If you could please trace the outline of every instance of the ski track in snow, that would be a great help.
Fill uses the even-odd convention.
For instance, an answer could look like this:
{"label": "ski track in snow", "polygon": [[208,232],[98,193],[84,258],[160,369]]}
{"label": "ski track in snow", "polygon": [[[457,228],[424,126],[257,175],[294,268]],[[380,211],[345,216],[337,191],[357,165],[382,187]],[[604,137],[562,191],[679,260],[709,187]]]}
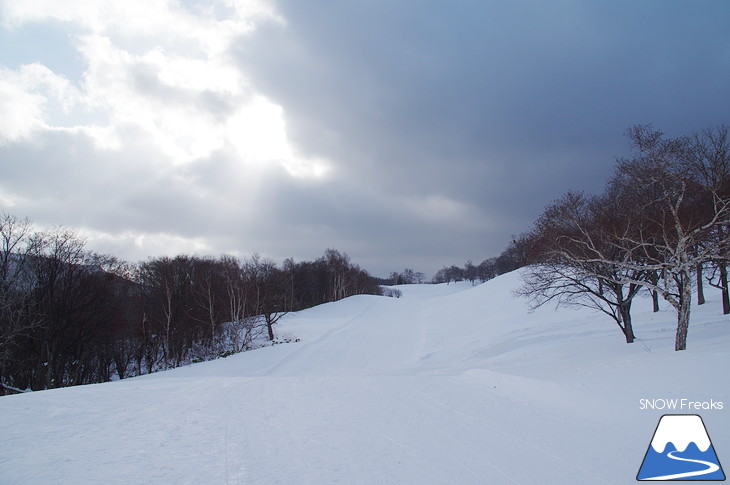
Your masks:
{"label": "ski track in snow", "polygon": [[[670,310],[652,315],[649,300],[635,302],[634,321],[643,345],[624,343],[614,324],[594,312],[545,308],[528,314],[525,302],[512,297],[511,290],[520,283],[516,272],[477,286],[404,286],[402,299],[361,295],[286,316],[278,329],[302,340],[162,373],[105,384],[0,397],[0,485],[69,484],[283,484],[540,484],[631,483],[661,411],[639,411],[640,398],[685,397],[730,402],[730,390],[718,385],[730,363],[730,326],[709,298],[705,306],[694,309],[688,352],[672,351],[674,316]],[[730,449],[730,424],[705,413],[705,419],[720,450]]]}

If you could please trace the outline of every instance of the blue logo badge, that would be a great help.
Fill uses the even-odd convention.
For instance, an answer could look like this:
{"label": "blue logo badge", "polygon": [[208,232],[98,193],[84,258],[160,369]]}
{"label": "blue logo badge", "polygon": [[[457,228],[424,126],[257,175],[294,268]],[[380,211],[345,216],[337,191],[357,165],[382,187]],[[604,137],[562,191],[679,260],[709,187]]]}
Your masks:
{"label": "blue logo badge", "polygon": [[726,478],[701,417],[697,415],[663,415],[659,422],[636,478],[640,481],[650,480],[655,481],[683,480],[724,481]]}

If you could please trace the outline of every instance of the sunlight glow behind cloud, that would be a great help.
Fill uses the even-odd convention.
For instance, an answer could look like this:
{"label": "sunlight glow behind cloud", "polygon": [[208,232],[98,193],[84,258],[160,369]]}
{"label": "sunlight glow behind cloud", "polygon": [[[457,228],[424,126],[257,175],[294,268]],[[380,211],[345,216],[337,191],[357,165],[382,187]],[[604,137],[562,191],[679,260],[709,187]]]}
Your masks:
{"label": "sunlight glow behind cloud", "polygon": [[[69,2],[6,2],[3,10],[5,23],[17,27],[26,22],[59,21],[74,24],[82,33],[70,39],[85,63],[81,86],[73,86],[62,73],[55,73],[39,63],[24,65],[17,71],[5,71],[0,74],[0,101],[7,116],[0,126],[0,135],[7,142],[27,136],[34,130],[53,129],[74,129],[82,131],[95,140],[99,148],[119,149],[127,126],[137,126],[173,165],[208,157],[228,144],[233,145],[245,164],[279,163],[294,177],[320,177],[326,172],[324,162],[299,158],[286,135],[283,108],[255,92],[244,74],[227,56],[227,47],[233,39],[251,32],[257,21],[281,21],[269,7],[258,1],[227,1],[217,6],[226,9],[227,17],[218,20],[214,9],[201,10],[202,20],[176,2],[162,0],[125,2],[77,0]],[[94,123],[79,123],[85,116],[75,116],[74,110],[98,115]]]}

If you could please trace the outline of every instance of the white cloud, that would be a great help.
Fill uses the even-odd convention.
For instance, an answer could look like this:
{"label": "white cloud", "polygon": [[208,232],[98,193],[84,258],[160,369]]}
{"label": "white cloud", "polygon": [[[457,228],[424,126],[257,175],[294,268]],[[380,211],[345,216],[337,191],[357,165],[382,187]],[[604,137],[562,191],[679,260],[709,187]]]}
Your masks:
{"label": "white cloud", "polygon": [[[233,40],[252,31],[258,21],[282,21],[267,2],[255,0],[228,0],[187,8],[179,2],[170,0],[134,1],[95,0],[41,1],[34,2],[6,2],[1,5],[4,24],[19,28],[26,22],[59,21],[69,23],[77,29],[72,41],[85,66],[80,85],[75,87],[60,73],[55,73],[40,64],[24,65],[17,71],[5,71],[0,78],[0,102],[8,116],[0,124],[0,136],[6,143],[27,136],[35,129],[66,129],[85,132],[103,149],[121,149],[130,141],[123,138],[131,125],[166,157],[156,163],[181,164],[205,158],[227,146],[234,146],[243,162],[248,164],[279,163],[294,177],[319,177],[326,172],[328,164],[320,159],[308,159],[298,155],[286,132],[283,108],[255,92],[243,71],[228,57],[227,50]],[[86,119],[77,112],[86,112]]]}
{"label": "white cloud", "polygon": [[3,114],[0,118],[0,146],[28,136],[35,128],[41,124],[44,97],[38,94],[30,93],[17,84],[8,80],[4,72],[0,76],[0,110]]}
{"label": "white cloud", "polygon": [[17,205],[20,198],[16,195],[0,187],[0,205],[7,208],[11,208]]}
{"label": "white cloud", "polygon": [[80,93],[64,76],[54,73],[46,67],[37,63],[24,65],[17,71],[5,69],[0,70],[0,112],[4,113],[0,121],[0,143],[10,143],[16,140],[28,137],[33,131],[46,127],[61,114],[69,114],[77,103],[81,100]]}
{"label": "white cloud", "polygon": [[[222,78],[231,77],[227,69],[211,61],[187,60],[166,54],[158,48],[141,55],[133,55],[115,46],[109,38],[89,34],[79,41],[79,49],[89,64],[84,76],[84,83],[89,103],[107,112],[111,126],[139,125],[172,162],[184,162],[207,155],[222,145],[224,140],[215,114],[195,103],[203,91],[189,86],[196,83],[196,72],[207,72],[214,76],[220,73]],[[228,99],[235,99],[240,93],[228,93]]]}
{"label": "white cloud", "polygon": [[[54,0],[38,0],[23,2],[7,0],[0,5],[4,24],[11,27],[18,26],[28,22],[58,21],[71,23],[91,33],[116,36],[129,45],[139,47],[145,44],[179,45],[193,41],[208,51],[219,53],[226,49],[229,38],[253,30],[257,21],[267,19],[282,21],[268,2],[259,0],[222,0],[218,2],[209,2],[193,11],[187,10],[179,0],[65,0],[61,2]],[[217,9],[224,12],[223,18],[218,18]]]}
{"label": "white cloud", "polygon": [[186,237],[175,234],[163,232],[156,233],[127,230],[115,233],[100,231],[89,228],[80,228],[79,233],[86,241],[88,247],[100,253],[116,254],[123,252],[130,258],[137,260],[143,260],[150,255],[163,255],[174,256],[180,254],[213,254],[213,250],[204,237]]}
{"label": "white cloud", "polygon": [[[150,255],[186,253],[218,253],[235,249],[268,250],[259,232],[249,232],[251,227],[262,227],[260,206],[269,196],[261,187],[277,186],[283,179],[321,179],[331,164],[322,158],[303,156],[288,136],[284,108],[256,91],[243,68],[228,57],[231,43],[249,34],[258,22],[281,21],[267,2],[219,0],[200,6],[171,1],[132,1],[82,0],[17,2],[0,0],[0,23],[11,30],[47,23],[68,33],[68,41],[79,57],[77,64],[54,63],[55,71],[31,58],[15,69],[0,69],[0,149],[13,162],[0,167],[0,204],[43,225],[61,224],[74,229],[87,238],[89,249],[116,254],[128,260],[141,260]],[[64,72],[60,66],[81,67],[81,72]]]}

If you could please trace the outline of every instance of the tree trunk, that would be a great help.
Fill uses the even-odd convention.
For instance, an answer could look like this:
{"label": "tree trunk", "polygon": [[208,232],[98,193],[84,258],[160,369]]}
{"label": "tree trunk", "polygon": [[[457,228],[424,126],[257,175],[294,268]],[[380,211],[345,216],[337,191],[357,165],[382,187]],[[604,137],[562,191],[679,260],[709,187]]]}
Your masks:
{"label": "tree trunk", "polygon": [[692,294],[691,289],[689,275],[684,275],[688,278],[683,278],[684,282],[682,285],[678,313],[678,321],[675,342],[675,351],[685,350],[690,316]]}
{"label": "tree trunk", "polygon": [[[653,312],[656,313],[660,311],[659,302],[659,292],[655,289],[651,291],[652,294]],[[650,282],[656,286],[659,281],[659,273],[653,272],[650,278]],[[663,275],[663,270],[662,273]]]}
{"label": "tree trunk", "polygon": [[635,337],[633,330],[630,309],[631,304],[629,300],[628,304],[625,303],[619,306],[621,317],[623,321],[623,329],[626,340],[627,343],[631,343],[634,341]]}
{"label": "tree trunk", "polygon": [[272,318],[272,314],[268,313],[264,314],[267,327],[269,341],[273,341],[274,339],[273,324],[275,320]]}
{"label": "tree trunk", "polygon": [[721,262],[719,266],[720,266],[720,281],[722,294],[723,312],[724,315],[730,314],[730,299],[728,289],[728,277],[727,268],[725,264]]}
{"label": "tree trunk", "polygon": [[703,305],[705,302],[703,287],[703,263],[698,263],[696,273],[697,291],[698,305]]}
{"label": "tree trunk", "polygon": [[678,322],[675,341],[675,351],[686,350],[686,342],[688,329],[690,309],[690,305],[686,303],[683,303],[678,314]]}

